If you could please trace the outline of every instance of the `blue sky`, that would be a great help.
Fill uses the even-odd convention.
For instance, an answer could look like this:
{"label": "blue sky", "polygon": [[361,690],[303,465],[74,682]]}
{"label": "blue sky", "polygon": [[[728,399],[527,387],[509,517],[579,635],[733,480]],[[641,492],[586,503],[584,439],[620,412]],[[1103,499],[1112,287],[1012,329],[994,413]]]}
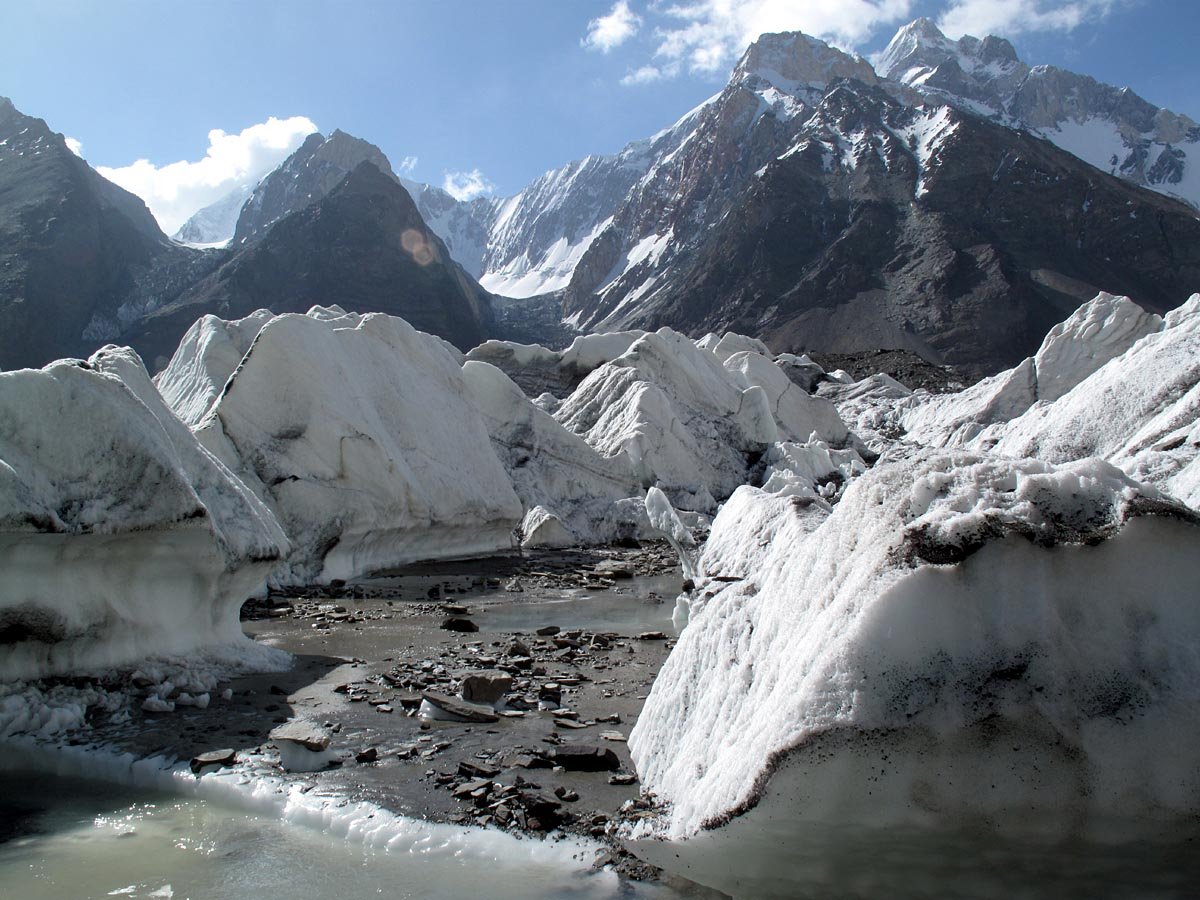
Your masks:
{"label": "blue sky", "polygon": [[[692,16],[671,15],[672,0],[403,0],[155,2],[43,0],[0,4],[0,31],[7,36],[0,66],[0,93],[79,142],[92,165],[118,168],[144,158],[143,175],[159,178],[158,192],[176,189],[160,167],[204,159],[213,128],[234,136],[269,118],[304,117],[326,132],[337,127],[379,144],[397,166],[410,157],[410,177],[438,184],[456,173],[477,172],[476,186],[509,195],[543,171],[585,154],[609,152],[664,127],[722,86],[738,50],[757,27],[801,27],[868,55],[882,48],[898,25],[922,14],[959,27],[990,23],[1012,39],[1028,63],[1053,63],[1133,88],[1148,99],[1200,119],[1200,79],[1194,57],[1200,32],[1200,3],[1183,0],[688,0]],[[274,139],[295,146],[308,124],[302,119],[276,128]],[[282,145],[255,155],[251,166],[287,150]],[[175,206],[200,202],[185,190]]]}

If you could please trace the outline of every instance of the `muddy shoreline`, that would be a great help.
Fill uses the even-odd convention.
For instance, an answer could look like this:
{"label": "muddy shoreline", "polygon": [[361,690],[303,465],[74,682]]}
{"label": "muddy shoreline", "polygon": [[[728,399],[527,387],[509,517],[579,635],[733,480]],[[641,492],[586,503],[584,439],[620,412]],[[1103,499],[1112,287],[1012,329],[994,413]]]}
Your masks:
{"label": "muddy shoreline", "polygon": [[[662,874],[624,851],[614,836],[619,823],[649,814],[624,742],[676,637],[670,617],[683,580],[676,556],[664,542],[630,547],[554,551],[418,565],[347,584],[276,592],[243,608],[243,630],[257,641],[292,653],[296,664],[288,671],[242,677],[222,684],[206,709],[186,706],[159,713],[138,709],[138,686],[107,685],[133,693],[129,721],[107,722],[100,712],[72,743],[98,743],[141,756],[164,755],[186,760],[219,750],[233,750],[233,759],[268,756],[278,748],[270,731],[297,718],[325,728],[339,759],[324,771],[289,774],[290,780],[429,821],[499,828],[539,836],[565,831],[608,843],[612,851],[596,861],[634,879],[655,879]],[[465,677],[480,676],[511,684],[493,722],[444,721],[420,713],[423,696],[459,695]]]}

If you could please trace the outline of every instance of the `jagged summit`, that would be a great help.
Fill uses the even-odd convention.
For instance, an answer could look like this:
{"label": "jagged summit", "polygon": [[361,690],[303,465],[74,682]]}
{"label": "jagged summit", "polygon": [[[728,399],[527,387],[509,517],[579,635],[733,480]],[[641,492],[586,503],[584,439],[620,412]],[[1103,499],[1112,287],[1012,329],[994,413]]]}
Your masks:
{"label": "jagged summit", "polygon": [[934,102],[947,103],[1042,136],[1103,171],[1185,200],[1195,206],[1200,205],[1200,175],[1195,168],[1200,155],[1200,128],[1190,118],[1153,105],[1128,88],[1106,85],[1088,76],[1048,65],[1030,66],[1019,58],[1011,42],[993,35],[950,40],[929,19],[919,19],[901,28],[875,62],[879,75]]}
{"label": "jagged summit", "polygon": [[860,56],[849,54],[802,32],[765,33],[750,45],[735,68],[731,81],[737,83],[749,78],[758,78],[786,91],[795,92],[805,86],[822,87],[842,78],[852,78],[872,85],[879,80],[870,64]]}

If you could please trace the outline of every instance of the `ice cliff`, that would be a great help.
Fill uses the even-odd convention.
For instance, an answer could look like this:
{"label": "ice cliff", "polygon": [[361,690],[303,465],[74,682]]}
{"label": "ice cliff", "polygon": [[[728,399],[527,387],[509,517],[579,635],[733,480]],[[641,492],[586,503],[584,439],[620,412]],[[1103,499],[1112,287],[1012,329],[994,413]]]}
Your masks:
{"label": "ice cliff", "polygon": [[1109,816],[1131,819],[1190,815],[1200,804],[1200,778],[1188,737],[1200,726],[1200,609],[1194,593],[1200,574],[1200,516],[1097,459],[1060,465],[943,451],[884,461],[853,483],[828,515],[809,499],[780,497],[742,486],[717,517],[699,565],[702,572],[688,626],[655,683],[629,743],[645,788],[668,805],[658,833],[680,839],[722,825],[730,842],[767,853],[767,844],[800,823],[944,823],[964,821],[1072,831]]}
{"label": "ice cliff", "polygon": [[6,574],[0,597],[0,679],[30,678],[133,661],[150,652],[183,652],[206,644],[243,641],[238,614],[244,600],[259,589],[288,546],[280,527],[264,504],[203,447],[163,403],[137,355],[125,348],[105,347],[87,361],[61,360],[42,369],[0,372],[0,569]]}

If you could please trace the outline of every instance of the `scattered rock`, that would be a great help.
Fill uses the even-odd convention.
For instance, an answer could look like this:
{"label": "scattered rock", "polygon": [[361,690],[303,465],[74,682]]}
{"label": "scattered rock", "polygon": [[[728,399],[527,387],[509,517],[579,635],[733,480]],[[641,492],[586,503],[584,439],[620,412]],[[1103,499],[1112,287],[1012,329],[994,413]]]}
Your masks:
{"label": "scattered rock", "polygon": [[601,576],[614,579],[630,579],[634,577],[633,571],[623,562],[619,560],[605,560],[593,566],[593,572]]}
{"label": "scattered rock", "polygon": [[635,639],[645,641],[653,641],[666,640],[667,638],[666,634],[660,631],[649,631],[637,635]]}
{"label": "scattered rock", "polygon": [[478,632],[479,628],[472,620],[461,616],[450,616],[443,620],[440,627],[444,630],[466,633],[471,633]]}
{"label": "scattered rock", "polygon": [[484,796],[491,791],[492,783],[491,779],[480,779],[467,782],[457,787],[453,792],[455,797],[460,799],[475,796]]}
{"label": "scattered rock", "polygon": [[367,764],[377,762],[379,758],[379,754],[377,748],[373,747],[369,747],[359,752],[355,758],[356,762],[360,764]]}
{"label": "scattered rock", "polygon": [[539,636],[550,636],[557,635],[561,630],[560,626],[553,625],[549,625],[541,628],[537,629],[536,634]]}
{"label": "scattered rock", "polygon": [[610,785],[616,785],[621,786],[632,785],[637,782],[637,776],[631,773],[615,773],[609,776],[608,781]]}
{"label": "scattered rock", "polygon": [[458,765],[458,773],[465,777],[475,779],[488,779],[496,777],[499,773],[500,769],[496,767],[472,761],[461,761]]}

